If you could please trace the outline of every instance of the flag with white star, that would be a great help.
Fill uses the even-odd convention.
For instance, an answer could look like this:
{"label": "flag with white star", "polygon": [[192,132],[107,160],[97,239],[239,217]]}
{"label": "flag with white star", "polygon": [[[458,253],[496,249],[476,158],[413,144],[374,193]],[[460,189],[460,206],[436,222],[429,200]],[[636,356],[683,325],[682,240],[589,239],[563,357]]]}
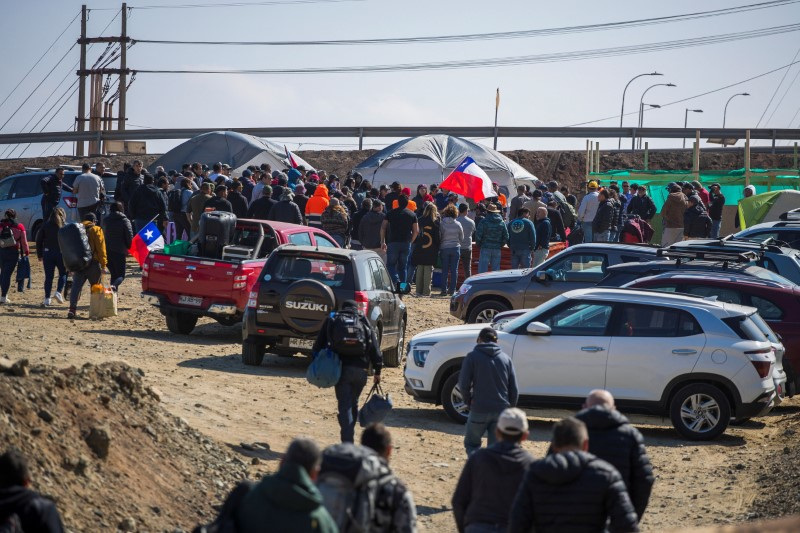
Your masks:
{"label": "flag with white star", "polygon": [[159,249],[163,248],[165,244],[163,236],[154,222],[150,222],[135,235],[132,241],[131,247],[129,251],[139,264],[143,265],[146,258],[150,251],[154,249]]}

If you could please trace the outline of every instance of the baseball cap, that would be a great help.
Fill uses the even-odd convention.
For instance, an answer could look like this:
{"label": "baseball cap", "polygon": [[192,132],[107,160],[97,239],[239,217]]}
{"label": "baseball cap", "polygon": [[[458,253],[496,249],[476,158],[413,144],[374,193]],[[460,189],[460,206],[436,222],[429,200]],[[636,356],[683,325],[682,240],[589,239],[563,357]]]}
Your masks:
{"label": "baseball cap", "polygon": [[715,183],[717,182],[710,184],[710,187],[718,187],[722,188],[721,187],[720,183]]}
{"label": "baseball cap", "polygon": [[516,435],[528,431],[529,427],[527,418],[524,412],[518,408],[507,408],[500,413],[497,423],[497,428],[503,433],[511,435]]}
{"label": "baseball cap", "polygon": [[242,177],[249,177],[252,175],[252,171],[248,169],[247,169],[242,172]]}
{"label": "baseball cap", "polygon": [[598,182],[593,180],[591,181],[589,181],[588,186],[589,189],[597,189],[598,187]]}

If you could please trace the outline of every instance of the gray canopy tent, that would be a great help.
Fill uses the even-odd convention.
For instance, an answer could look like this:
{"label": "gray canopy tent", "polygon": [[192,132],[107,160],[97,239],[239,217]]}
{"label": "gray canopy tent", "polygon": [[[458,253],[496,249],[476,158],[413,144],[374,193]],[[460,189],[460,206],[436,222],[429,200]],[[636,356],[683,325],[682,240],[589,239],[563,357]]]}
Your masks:
{"label": "gray canopy tent", "polygon": [[[289,167],[284,146],[261,138],[232,131],[215,131],[196,136],[177,146],[162,156],[151,165],[148,169],[152,174],[157,166],[163,166],[165,170],[175,169],[179,170],[184,163],[199,162],[210,166],[217,162],[230,164],[234,175],[238,175],[247,167],[251,165],[259,166],[263,163],[270,164],[273,170],[282,170]],[[293,154],[295,160],[298,165],[303,165],[308,170],[314,168],[295,154]]]}
{"label": "gray canopy tent", "polygon": [[355,170],[374,185],[387,184],[397,181],[413,189],[420,184],[440,183],[467,156],[471,157],[507,195],[517,183],[529,182],[536,179],[534,175],[501,153],[485,146],[462,138],[445,135],[425,135],[402,140],[389,146],[371,156],[357,166]]}

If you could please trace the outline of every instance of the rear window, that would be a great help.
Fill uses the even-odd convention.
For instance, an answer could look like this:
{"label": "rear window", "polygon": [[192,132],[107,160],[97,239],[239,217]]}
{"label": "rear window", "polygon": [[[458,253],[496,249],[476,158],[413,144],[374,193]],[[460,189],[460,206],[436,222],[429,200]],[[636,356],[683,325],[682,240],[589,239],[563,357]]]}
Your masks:
{"label": "rear window", "polygon": [[117,175],[105,175],[103,177],[104,187],[107,194],[112,194],[115,192],[117,180]]}
{"label": "rear window", "polygon": [[265,275],[271,275],[270,279],[264,277],[265,281],[274,281],[288,283],[305,279],[311,279],[319,281],[328,286],[334,288],[354,289],[352,269],[349,261],[320,257],[303,257],[291,255],[274,255],[264,268]]}
{"label": "rear window", "polygon": [[723,322],[731,329],[742,339],[756,341],[767,342],[768,340],[759,327],[752,321],[750,316],[740,315],[723,319]]}
{"label": "rear window", "polygon": [[748,267],[747,272],[753,275],[758,278],[777,282],[779,283],[791,285],[792,283],[788,279],[765,268],[757,267]]}
{"label": "rear window", "polygon": [[775,333],[759,314],[754,314],[749,317],[753,322],[770,342],[775,343],[781,342],[780,341]]}

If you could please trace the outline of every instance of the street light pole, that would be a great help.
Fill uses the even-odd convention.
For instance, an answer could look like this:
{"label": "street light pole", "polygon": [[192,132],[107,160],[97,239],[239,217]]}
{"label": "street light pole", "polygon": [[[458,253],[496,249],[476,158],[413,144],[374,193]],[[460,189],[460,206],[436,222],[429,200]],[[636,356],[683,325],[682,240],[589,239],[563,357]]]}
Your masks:
{"label": "street light pole", "polygon": [[[663,74],[656,72],[646,73],[638,75],[632,78],[626,85],[623,91],[622,98],[621,110],[620,119],[620,129],[623,125],[624,108],[625,96],[626,92],[629,86],[632,82],[640,77],[647,76],[662,76]],[[618,141],[618,149],[621,149],[621,136]]]}
{"label": "street light pole", "polygon": [[723,130],[725,127],[726,121],[726,117],[728,105],[732,99],[736,97],[737,96],[750,96],[750,94],[745,92],[746,93],[739,93],[735,94],[728,99],[724,108],[723,121]]}
{"label": "street light pole", "polygon": [[[646,89],[642,94],[640,101],[640,110],[639,114],[638,127],[642,129],[643,121],[643,111],[644,107],[642,104],[644,98],[648,91],[654,88],[659,86],[676,87],[675,84],[670,83],[662,84],[656,84],[652,85]],[[641,148],[641,137],[639,137],[639,148]]]}
{"label": "street light pole", "polygon": [[[660,109],[662,105],[652,104],[642,103],[640,108],[640,112],[643,112],[644,106],[647,106],[654,109]],[[643,115],[642,117],[642,122],[639,127],[643,127]]]}
{"label": "street light pole", "polygon": [[[686,108],[685,110],[685,114],[684,129],[686,129],[688,124],[688,112],[701,113],[704,111],[701,109],[692,109]],[[685,143],[686,139],[684,136],[683,143],[683,147],[685,150]]]}

